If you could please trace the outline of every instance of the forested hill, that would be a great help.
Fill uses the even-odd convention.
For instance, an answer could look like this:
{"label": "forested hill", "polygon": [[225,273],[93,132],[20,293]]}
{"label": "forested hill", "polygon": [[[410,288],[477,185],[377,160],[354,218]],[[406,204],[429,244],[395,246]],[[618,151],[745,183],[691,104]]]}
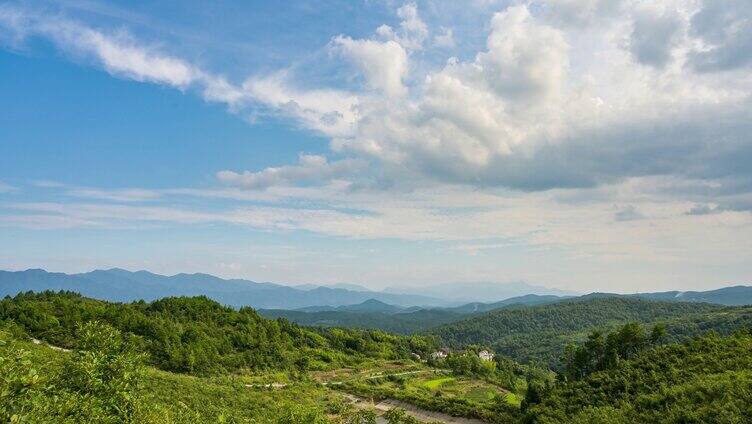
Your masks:
{"label": "forested hill", "polygon": [[76,348],[76,324],[95,320],[105,322],[126,334],[134,334],[139,350],[149,353],[151,362],[164,370],[196,374],[218,374],[242,369],[261,370],[297,370],[324,369],[355,364],[366,358],[407,359],[413,351],[425,355],[436,347],[432,338],[416,336],[408,337],[393,336],[384,332],[335,329],[317,331],[303,328],[284,320],[271,320],[261,317],[251,308],[232,309],[221,305],[205,297],[173,297],[152,302],[112,303],[86,298],[71,292],[44,292],[38,294],[28,293],[0,300],[0,320],[19,327],[30,335],[61,347]]}
{"label": "forested hill", "polygon": [[548,305],[498,310],[435,328],[430,333],[439,336],[448,346],[457,347],[472,344],[484,345],[493,348],[497,352],[523,362],[540,361],[556,367],[564,347],[569,342],[582,340],[590,330],[598,328],[606,329],[629,322],[640,322],[647,323],[721,310],[722,306],[701,303],[663,302],[624,297],[597,297],[569,300]]}
{"label": "forested hill", "polygon": [[398,334],[413,334],[437,326],[458,321],[472,315],[437,309],[422,309],[414,312],[393,314],[378,312],[359,312],[338,310],[334,311],[319,311],[313,312],[281,310],[259,310],[260,314],[268,318],[282,318],[304,326],[327,327],[338,327],[368,329],[377,329]]}
{"label": "forested hill", "polygon": [[[525,423],[607,423],[620,424],[643,423],[749,423],[752,416],[752,338],[748,332],[741,332],[726,337],[710,334],[678,344],[672,344],[647,350],[630,360],[616,362],[615,366],[588,375],[581,380],[559,381],[548,387],[533,384],[535,394],[529,389]],[[591,342],[590,347],[597,350],[602,344]]]}
{"label": "forested hill", "polygon": [[456,307],[440,308],[400,308],[392,305],[380,304],[373,300],[357,305],[330,307],[307,308],[300,310],[260,309],[259,313],[263,316],[270,318],[284,318],[303,326],[339,327],[369,329],[378,329],[399,334],[412,334],[445,324],[456,322],[481,313],[504,308],[521,308],[527,306],[547,304],[565,299],[557,296],[527,295],[492,303],[484,303],[476,302]]}

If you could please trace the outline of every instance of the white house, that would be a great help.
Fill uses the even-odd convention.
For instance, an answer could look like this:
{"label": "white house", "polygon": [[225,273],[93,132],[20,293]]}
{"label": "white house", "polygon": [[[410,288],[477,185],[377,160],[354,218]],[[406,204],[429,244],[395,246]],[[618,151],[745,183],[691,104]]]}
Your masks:
{"label": "white house", "polygon": [[434,360],[443,359],[447,358],[448,355],[446,351],[444,350],[440,350],[432,353],[431,354],[431,358]]}
{"label": "white house", "polygon": [[486,350],[483,350],[478,353],[479,358],[484,361],[492,361],[494,357],[494,354]]}

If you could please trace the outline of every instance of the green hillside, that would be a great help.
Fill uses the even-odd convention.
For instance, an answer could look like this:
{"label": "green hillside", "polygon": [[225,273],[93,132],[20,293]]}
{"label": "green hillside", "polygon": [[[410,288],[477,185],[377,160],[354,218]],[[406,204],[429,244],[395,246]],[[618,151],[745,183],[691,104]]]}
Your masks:
{"label": "green hillside", "polygon": [[[570,342],[583,340],[588,332],[593,329],[609,329],[628,322],[639,322],[648,323],[696,314],[724,310],[721,306],[700,303],[662,302],[620,297],[593,297],[582,300],[578,299],[548,305],[498,310],[439,327],[430,331],[430,334],[439,336],[445,344],[455,347],[471,344],[477,344],[490,347],[497,352],[521,362],[541,362],[553,367],[557,366],[565,345]],[[688,333],[695,333],[688,329],[684,329]]]}
{"label": "green hillside", "polygon": [[342,395],[311,382],[299,381],[281,390],[247,387],[242,377],[198,377],[175,374],[143,366],[143,356],[132,342],[108,325],[100,323],[89,323],[80,327],[76,334],[82,349],[66,352],[31,342],[17,326],[0,326],[0,421],[15,423],[95,423],[99,424],[142,423],[173,424],[214,423],[257,423],[298,424],[357,423],[361,414],[348,405]]}
{"label": "green hillside", "polygon": [[648,350],[631,360],[618,362],[614,368],[593,373],[581,380],[558,382],[541,391],[540,398],[527,408],[525,423],[737,423],[749,422],[752,412],[752,337],[747,331],[730,336],[722,337],[711,334],[679,344],[672,344]]}
{"label": "green hillside", "polygon": [[[473,323],[483,337],[500,337],[500,344],[516,340],[534,364],[556,363],[558,374],[544,366],[519,364],[496,347],[496,356],[489,362],[478,355],[486,343],[456,340],[448,357],[419,361],[413,354],[429,357],[440,344],[429,336],[398,336],[379,331],[303,328],[284,320],[268,320],[251,309],[228,309],[206,298],[168,298],[149,303],[118,304],[84,298],[74,293],[25,294],[0,300],[0,421],[18,423],[165,423],[374,424],[378,413],[388,424],[416,424],[421,421],[455,422],[455,417],[489,423],[731,423],[742,423],[752,412],[752,336],[742,330],[752,323],[752,309],[622,298],[593,298],[543,306],[500,310],[452,325]],[[638,321],[654,323],[643,327]]]}
{"label": "green hillside", "polygon": [[260,314],[268,318],[282,318],[303,326],[338,327],[366,329],[377,329],[398,334],[413,334],[440,325],[455,322],[470,316],[469,314],[437,309],[422,309],[417,311],[404,313],[360,312],[338,310],[334,311],[322,311],[314,312],[283,310],[259,310]]}
{"label": "green hillside", "polygon": [[376,331],[333,329],[317,331],[303,328],[284,320],[271,320],[261,317],[251,308],[234,309],[222,306],[204,297],[184,298],[166,298],[152,302],[112,303],[85,298],[77,294],[44,292],[40,294],[27,293],[0,301],[0,320],[14,323],[33,336],[60,347],[75,348],[78,342],[75,332],[77,324],[94,320],[105,322],[125,333],[135,335],[138,349],[148,353],[151,364],[168,371],[201,375],[214,375],[243,370],[311,370],[353,365],[367,359],[385,359],[408,358],[412,352],[425,355],[434,348],[433,338],[420,336],[402,337]]}

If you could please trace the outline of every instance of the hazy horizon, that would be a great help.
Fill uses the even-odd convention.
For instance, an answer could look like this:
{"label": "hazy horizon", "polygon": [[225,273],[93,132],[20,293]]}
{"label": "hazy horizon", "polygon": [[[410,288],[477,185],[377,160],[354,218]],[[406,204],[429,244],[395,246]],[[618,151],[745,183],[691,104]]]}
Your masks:
{"label": "hazy horizon", "polygon": [[29,0],[0,3],[0,233],[0,270],[39,268],[69,273],[116,267],[166,274],[197,273],[287,284],[356,284],[380,290],[388,286],[422,287],[445,282],[525,282],[566,291],[623,293],[710,289],[752,283],[752,9],[742,1],[714,2],[709,0],[617,1],[347,1],[217,4],[208,9],[191,0],[176,8],[159,2]]}
{"label": "hazy horizon", "polygon": [[[711,287],[696,289],[684,288],[686,289],[634,291],[613,290],[579,291],[563,289],[540,282],[518,281],[475,281],[431,282],[420,285],[405,285],[384,283],[380,285],[374,285],[362,284],[356,281],[327,282],[309,281],[294,282],[290,281],[270,281],[256,279],[250,276],[226,276],[205,272],[157,272],[146,269],[129,269],[116,266],[111,267],[88,269],[77,271],[66,271],[49,269],[42,267],[35,267],[16,269],[0,269],[0,271],[19,272],[41,269],[46,272],[72,275],[98,271],[107,271],[117,269],[133,273],[143,271],[162,276],[173,277],[183,274],[189,275],[196,274],[208,275],[227,280],[244,280],[256,283],[267,283],[296,288],[308,286],[322,287],[351,286],[355,287],[339,287],[354,290],[357,286],[378,293],[396,293],[421,294],[420,290],[426,288],[449,287],[454,285],[463,286],[481,286],[493,285],[501,287],[519,285],[524,285],[552,291],[561,291],[560,296],[577,296],[600,292],[618,294],[633,294],[651,292],[674,291],[682,292],[693,291],[704,291],[736,286],[752,286],[749,282],[731,282]],[[502,300],[494,297],[485,300],[491,301]],[[447,297],[428,294],[429,297]]]}

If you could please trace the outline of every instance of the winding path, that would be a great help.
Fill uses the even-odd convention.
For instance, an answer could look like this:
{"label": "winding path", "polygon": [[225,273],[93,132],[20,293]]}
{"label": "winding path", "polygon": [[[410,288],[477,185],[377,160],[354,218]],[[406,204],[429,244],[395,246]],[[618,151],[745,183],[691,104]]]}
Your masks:
{"label": "winding path", "polygon": [[[427,423],[460,424],[488,424],[481,420],[459,417],[455,417],[447,414],[423,409],[409,403],[392,399],[386,399],[376,403],[360,397],[345,393],[344,397],[348,399],[356,408],[371,408],[382,414],[392,409],[399,408],[403,409],[406,413],[419,420]],[[381,423],[386,422],[382,420]]]}

